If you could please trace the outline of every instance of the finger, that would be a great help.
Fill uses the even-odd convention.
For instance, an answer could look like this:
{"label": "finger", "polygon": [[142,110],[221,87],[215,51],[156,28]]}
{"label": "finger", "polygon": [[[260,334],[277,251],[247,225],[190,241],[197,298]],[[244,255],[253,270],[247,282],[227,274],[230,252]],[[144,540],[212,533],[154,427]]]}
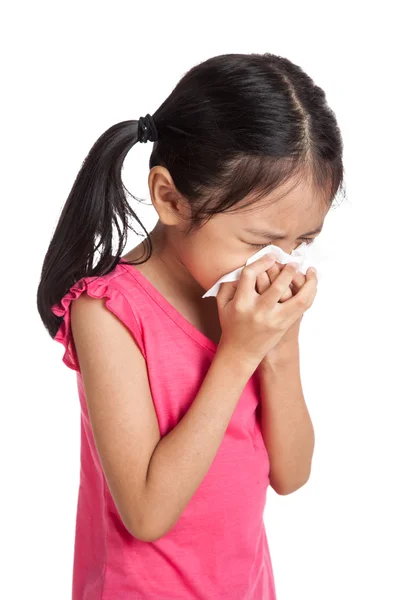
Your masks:
{"label": "finger", "polygon": [[298,292],[299,290],[304,284],[306,280],[306,276],[301,273],[299,271],[293,279],[291,286],[292,290],[294,294]]}
{"label": "finger", "polygon": [[267,271],[263,272],[262,274],[257,277],[256,291],[261,295],[270,286],[271,282],[269,273],[271,272],[272,268]]}
{"label": "finger", "polygon": [[[271,282],[275,280],[284,267],[284,265],[279,263],[275,263],[275,264],[272,268],[268,269],[268,272],[269,278]],[[289,284],[289,286],[283,293],[278,302],[284,302],[293,296],[292,285],[293,284]]]}
{"label": "finger", "polygon": [[298,319],[299,319],[304,312],[310,308],[315,298],[317,291],[317,275],[308,268],[306,275],[306,280],[304,284],[294,296],[286,302],[280,305],[280,313],[283,320],[287,320],[290,326]]}
{"label": "finger", "polygon": [[278,302],[289,286],[298,270],[298,265],[294,263],[287,263],[280,272],[277,278],[273,281],[268,289],[260,296],[259,301],[265,304],[266,308],[273,308]]}
{"label": "finger", "polygon": [[279,268],[276,263],[272,266],[272,267],[267,270],[267,272],[270,282],[272,283],[280,273],[281,270]]}
{"label": "finger", "polygon": [[217,303],[223,308],[234,296],[238,285],[238,280],[233,282],[225,282],[221,283],[218,291],[216,295],[216,299]]}
{"label": "finger", "polygon": [[266,291],[272,282],[279,274],[280,270],[276,263],[259,276],[257,278],[257,290],[260,295]]}
{"label": "finger", "polygon": [[306,274],[311,276],[312,274],[316,279],[318,285],[318,274],[315,268],[314,267],[314,272],[313,269],[312,271],[313,267],[309,267],[307,270]]}
{"label": "finger", "polygon": [[292,289],[290,288],[291,284],[289,284],[289,286],[283,293],[278,302],[284,302],[291,298],[293,295]]}
{"label": "finger", "polygon": [[[257,291],[260,295],[264,293],[279,274],[281,270],[276,264],[263,273],[257,277]],[[292,297],[292,291],[289,286],[285,291],[278,302],[282,302]]]}
{"label": "finger", "polygon": [[274,254],[270,253],[244,267],[241,273],[236,293],[239,302],[239,300],[246,302],[251,298],[258,295],[255,289],[257,278],[275,263],[276,257]]}
{"label": "finger", "polygon": [[[272,283],[280,273],[282,270],[284,265],[279,265],[279,267],[276,263],[274,266],[270,268],[267,272],[269,277],[270,283]],[[292,297],[293,293],[292,294],[291,284],[289,284],[289,286],[283,293],[280,298],[278,302],[284,302],[290,298]]]}

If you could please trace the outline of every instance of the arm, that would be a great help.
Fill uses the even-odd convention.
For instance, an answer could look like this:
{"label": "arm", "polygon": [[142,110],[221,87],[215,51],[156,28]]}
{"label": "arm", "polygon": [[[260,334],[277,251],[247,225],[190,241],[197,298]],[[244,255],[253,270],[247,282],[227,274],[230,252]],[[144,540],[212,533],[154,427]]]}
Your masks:
{"label": "arm", "polygon": [[307,409],[302,391],[299,360],[299,353],[298,348],[289,355],[270,358],[266,357],[258,367],[261,390],[261,405],[262,432],[264,440],[270,459],[270,478],[271,486],[280,495],[292,493],[304,485],[310,476],[315,440],[313,426]]}
{"label": "arm", "polygon": [[74,300],[71,315],[72,330],[84,384],[87,406],[96,446],[104,475],[122,521],[129,532],[142,541],[154,541],[170,530],[177,521],[209,469],[221,444],[233,413],[245,386],[257,367],[221,342],[202,384],[190,407],[174,428],[161,438],[149,381],[146,362],[129,329],[106,305],[104,298],[95,299],[84,294]]}
{"label": "arm", "polygon": [[159,441],[150,460],[145,486],[144,501],[145,508],[142,527],[147,533],[148,539],[155,540],[166,534],[175,524],[207,473],[221,444],[233,413],[247,383],[257,367],[249,367],[241,357],[233,355],[229,348],[220,344],[216,354],[200,389],[190,408],[176,426]]}

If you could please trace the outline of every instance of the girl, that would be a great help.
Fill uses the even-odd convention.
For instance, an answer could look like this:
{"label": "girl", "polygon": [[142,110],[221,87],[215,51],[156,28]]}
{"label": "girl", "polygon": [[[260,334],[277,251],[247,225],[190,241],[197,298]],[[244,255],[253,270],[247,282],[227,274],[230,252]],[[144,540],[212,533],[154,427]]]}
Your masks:
{"label": "girl", "polygon": [[[318,280],[310,268],[305,275],[273,261],[271,253],[244,267],[238,282],[223,282],[216,297],[201,298],[223,275],[244,265],[257,249],[276,242],[286,253],[316,238],[337,192],[343,187],[342,142],[337,123],[323,92],[302,69],[283,57],[267,54],[227,54],[208,59],[189,70],[154,114],[114,125],[97,140],[83,164],[64,207],[44,261],[37,297],[39,314],[51,336],[65,347],[63,362],[76,372],[82,419],[80,486],[77,511],[72,600],[213,600],[275,600],[276,594],[263,516],[269,483],[278,494],[292,493],[308,480],[313,450],[313,429],[301,392],[298,368],[298,332],[302,314],[313,304]],[[121,172],[126,154],[137,142],[155,142],[150,156],[149,191],[159,218],[154,229],[143,242],[121,257],[131,216],[144,227],[127,202]],[[118,229],[118,248],[112,248],[112,225]],[[150,254],[141,260],[147,242]]]}

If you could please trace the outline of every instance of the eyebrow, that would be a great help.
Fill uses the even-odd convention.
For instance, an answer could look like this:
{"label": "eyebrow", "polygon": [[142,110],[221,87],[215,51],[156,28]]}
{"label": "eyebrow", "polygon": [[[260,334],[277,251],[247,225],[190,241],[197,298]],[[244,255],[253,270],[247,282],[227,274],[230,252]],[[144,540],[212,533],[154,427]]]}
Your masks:
{"label": "eyebrow", "polygon": [[[274,239],[275,240],[280,239],[284,239],[286,236],[279,232],[268,231],[264,229],[263,230],[251,229],[244,229],[245,232],[260,236],[264,238]],[[323,229],[323,223],[317,229],[301,234],[298,238],[313,234],[318,233]]]}

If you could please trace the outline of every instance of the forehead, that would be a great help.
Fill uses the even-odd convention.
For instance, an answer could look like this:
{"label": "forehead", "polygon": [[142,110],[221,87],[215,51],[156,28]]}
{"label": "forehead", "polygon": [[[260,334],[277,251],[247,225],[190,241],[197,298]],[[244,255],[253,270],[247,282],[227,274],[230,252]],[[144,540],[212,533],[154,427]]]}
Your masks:
{"label": "forehead", "polygon": [[253,228],[262,229],[263,226],[282,230],[288,233],[299,229],[303,231],[315,229],[322,223],[330,207],[327,198],[327,193],[318,189],[307,180],[302,180],[297,185],[289,182],[256,202],[251,206],[241,209],[236,212],[221,214],[221,217],[225,216],[229,217],[232,226],[242,228]]}

